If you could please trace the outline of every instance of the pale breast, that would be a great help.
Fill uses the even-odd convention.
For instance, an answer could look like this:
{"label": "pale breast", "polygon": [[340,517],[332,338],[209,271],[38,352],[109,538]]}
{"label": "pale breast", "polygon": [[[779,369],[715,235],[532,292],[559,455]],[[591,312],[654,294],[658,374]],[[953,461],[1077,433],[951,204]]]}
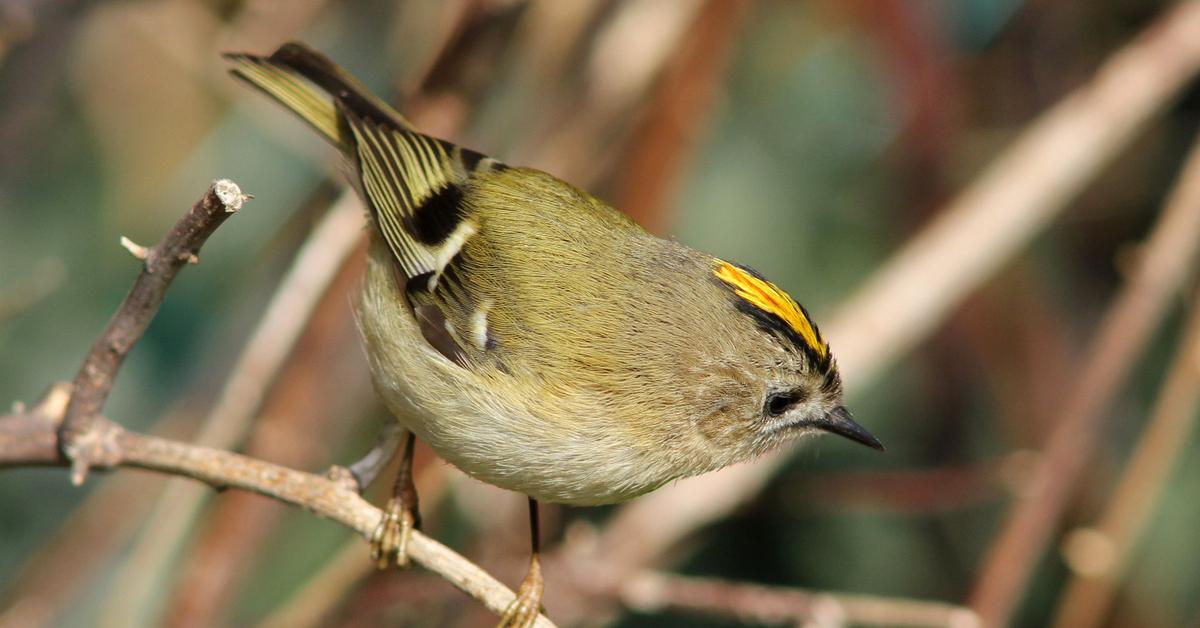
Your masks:
{"label": "pale breast", "polygon": [[376,389],[398,420],[434,449],[440,457],[480,480],[545,501],[586,505],[620,502],[653,490],[672,479],[706,470],[705,460],[689,460],[687,456],[667,456],[632,437],[602,405],[589,407],[586,400],[575,400],[572,415],[564,417],[554,404],[505,380],[511,377],[499,371],[475,373],[451,362],[427,344],[397,290],[387,255],[372,254],[359,307],[359,328],[369,348],[368,355]]}

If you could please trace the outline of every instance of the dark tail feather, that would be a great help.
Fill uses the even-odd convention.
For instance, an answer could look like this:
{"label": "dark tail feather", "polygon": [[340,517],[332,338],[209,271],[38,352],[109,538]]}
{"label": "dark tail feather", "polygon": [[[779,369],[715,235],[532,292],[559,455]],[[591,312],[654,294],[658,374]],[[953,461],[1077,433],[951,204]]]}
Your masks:
{"label": "dark tail feather", "polygon": [[290,42],[283,45],[269,57],[269,61],[290,69],[328,92],[348,110],[361,118],[369,119],[379,124],[390,123],[401,129],[412,130],[412,125],[390,106],[375,96],[352,76],[326,56],[299,42]]}
{"label": "dark tail feather", "polygon": [[339,106],[363,118],[367,118],[380,124],[390,124],[403,129],[411,129],[411,125],[400,114],[366,90],[360,83],[326,57],[302,44],[293,42],[282,46],[268,57],[242,53],[227,53],[223,56],[234,64],[230,70],[232,74],[259,89],[297,115],[330,141],[344,150],[348,150],[352,145],[342,124]]}

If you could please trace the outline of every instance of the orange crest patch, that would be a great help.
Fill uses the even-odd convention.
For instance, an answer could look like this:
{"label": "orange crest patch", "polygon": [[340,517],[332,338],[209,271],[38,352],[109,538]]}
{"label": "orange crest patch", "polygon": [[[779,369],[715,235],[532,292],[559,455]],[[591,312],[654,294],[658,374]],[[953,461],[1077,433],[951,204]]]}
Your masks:
{"label": "orange crest patch", "polygon": [[812,351],[822,358],[826,358],[828,354],[828,347],[800,305],[786,293],[770,282],[730,263],[718,260],[714,274],[725,283],[732,287],[736,295],[763,313],[775,316],[797,334]]}

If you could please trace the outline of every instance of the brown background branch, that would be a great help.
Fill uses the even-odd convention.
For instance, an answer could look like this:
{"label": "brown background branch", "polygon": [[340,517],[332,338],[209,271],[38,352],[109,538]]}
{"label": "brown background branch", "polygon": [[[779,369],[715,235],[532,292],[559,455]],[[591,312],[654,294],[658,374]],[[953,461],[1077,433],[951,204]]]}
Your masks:
{"label": "brown background branch", "polygon": [[[1194,298],[1184,335],[1155,403],[1149,424],[1140,438],[1118,484],[1104,510],[1093,527],[1075,530],[1067,538],[1065,552],[1074,573],[1059,604],[1054,625],[1060,628],[1091,628],[1102,625],[1150,518],[1157,506],[1173,470],[1178,466],[1198,420],[1197,406],[1200,401],[1200,299]],[[1091,539],[1092,543],[1078,544],[1085,553],[1072,559],[1071,538]]]}
{"label": "brown background branch", "polygon": [[900,627],[954,628],[979,628],[980,620],[971,609],[944,603],[919,601],[910,599],[810,591],[796,588],[747,584],[712,578],[688,577],[653,571],[643,571],[628,580],[620,589],[621,600],[629,607],[646,612],[660,612],[667,609],[711,616],[726,617],[745,623],[776,625],[784,623],[807,626],[877,625]]}
{"label": "brown background branch", "polygon": [[[378,88],[391,75],[424,129],[517,164],[542,166],[702,249],[757,265],[816,311],[844,370],[857,414],[892,447],[890,455],[867,459],[829,439],[803,446],[804,452],[734,468],[637,501],[596,526],[589,554],[564,553],[548,569],[547,608],[558,622],[595,624],[629,610],[610,574],[649,575],[684,584],[639,610],[686,624],[740,615],[747,599],[787,601],[808,590],[760,586],[643,571],[679,561],[692,571],[807,587],[964,600],[1005,501],[1022,500],[1046,460],[1038,452],[1062,416],[1064,396],[1083,372],[1095,321],[1147,249],[1122,244],[1144,234],[1196,122],[1194,103],[1166,108],[1196,74],[1195,3],[1022,3],[984,20],[933,2],[744,3],[713,0],[381,2],[211,3],[185,0],[163,4],[107,4],[69,15],[78,36],[53,37],[0,59],[25,109],[62,79],[71,82],[69,111],[38,105],[40,124],[4,145],[40,164],[0,168],[0,186],[38,219],[5,221],[0,269],[28,276],[32,260],[60,256],[68,282],[36,308],[0,321],[9,399],[77,370],[76,347],[84,350],[108,313],[95,310],[128,260],[96,251],[96,229],[168,227],[153,210],[198,163],[223,162],[237,145],[239,173],[285,204],[259,203],[231,235],[237,251],[211,257],[132,359],[107,411],[122,417],[164,416],[138,432],[248,455],[293,469],[318,469],[359,452],[383,416],[343,366],[362,358],[351,328],[330,334],[317,319],[280,346],[248,372],[232,366],[258,346],[245,332],[276,325],[263,306],[286,296],[304,229],[333,194],[314,194],[301,212],[289,210],[328,172],[329,151],[288,119],[229,81],[215,60],[218,49],[269,50],[286,39],[308,39]],[[481,625],[491,618],[431,573],[372,572],[361,540],[274,500],[149,473],[115,473],[67,518],[61,515],[84,494],[44,473],[10,472],[0,489],[19,513],[0,562],[12,565],[0,605],[0,624],[53,625],[99,614],[116,624],[247,625],[267,617],[289,625],[300,614],[329,627],[422,619],[441,625]],[[1159,508],[1106,495],[1135,436],[1160,438],[1141,419],[1176,329],[1163,327],[1115,408],[1116,430],[1103,430],[1087,476],[1066,493],[1065,526],[1102,522],[1066,535],[1067,565],[1085,575],[1105,558],[1102,510],[1120,508],[1123,521],[1154,515],[1107,616],[1112,625],[1172,626],[1191,616],[1197,577],[1181,557],[1196,543],[1181,532],[1196,463],[1184,457]],[[428,531],[449,531],[477,565],[514,583],[526,565],[518,497],[469,480],[439,461],[422,478],[446,485],[454,506],[428,505]],[[40,423],[0,424],[0,449],[59,465]],[[1067,579],[1056,565],[1021,575],[1040,584],[1019,617],[1037,622],[1050,614]],[[591,513],[546,507],[546,547],[576,545]],[[36,183],[75,170],[62,186],[92,200],[96,181],[112,196],[72,207]],[[195,437],[197,422],[218,405],[226,416],[220,444]],[[319,309],[349,317],[345,294],[331,289]],[[822,601],[807,625],[838,623],[845,615]],[[829,307],[867,276],[866,287],[839,309]],[[43,55],[52,39],[81,53]],[[9,128],[15,108],[0,96],[0,117]],[[44,241],[54,219],[70,225]],[[236,392],[235,407],[211,401]],[[803,540],[825,534],[816,552]]]}
{"label": "brown background branch", "polygon": [[[1114,155],[1134,138],[1136,132],[1192,79],[1200,67],[1200,2],[1185,2],[1166,11],[1135,40],[1112,55],[1090,80],[1037,119],[993,164],[839,307],[827,329],[852,395],[863,388],[904,350],[932,332],[936,323],[1031,240]],[[728,514],[759,490],[786,461],[785,455],[770,455],[752,465],[740,465],[668,486],[623,508],[605,529],[603,536],[612,560],[628,569],[653,564],[689,533]]]}
{"label": "brown background branch", "polygon": [[[1194,265],[1200,245],[1200,138],[1197,139],[1147,243],[1137,267],[1101,323],[1085,363],[1063,405],[1061,415],[1034,469],[1025,497],[1016,501],[1004,527],[985,557],[970,603],[991,627],[1007,625],[1037,563],[1096,449],[1105,416],[1104,409],[1116,396],[1187,278],[1195,275]],[[1193,3],[1197,16],[1200,23],[1200,3]]]}

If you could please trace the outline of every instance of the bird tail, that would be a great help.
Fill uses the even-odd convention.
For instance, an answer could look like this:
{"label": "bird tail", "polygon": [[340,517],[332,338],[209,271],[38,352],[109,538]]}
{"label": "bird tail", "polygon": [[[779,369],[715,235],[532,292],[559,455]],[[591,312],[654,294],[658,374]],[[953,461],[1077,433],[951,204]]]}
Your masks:
{"label": "bird tail", "polygon": [[301,43],[291,42],[282,46],[267,57],[243,53],[224,53],[224,57],[233,63],[230,72],[266,94],[297,115],[330,142],[344,150],[352,149],[353,143],[349,130],[338,110],[343,107],[377,123],[390,123],[401,129],[412,130],[412,125],[390,106],[372,94],[360,83],[331,60]]}

